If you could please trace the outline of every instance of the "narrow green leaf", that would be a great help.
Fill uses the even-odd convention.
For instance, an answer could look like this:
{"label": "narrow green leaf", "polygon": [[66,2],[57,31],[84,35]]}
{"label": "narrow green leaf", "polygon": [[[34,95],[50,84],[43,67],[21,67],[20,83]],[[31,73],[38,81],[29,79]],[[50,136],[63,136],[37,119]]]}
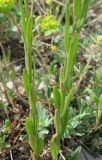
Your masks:
{"label": "narrow green leaf", "polygon": [[68,116],[69,113],[67,109],[67,113],[66,111],[64,115],[62,118],[62,127],[61,136],[62,138],[64,134],[68,123],[68,119],[69,115]]}
{"label": "narrow green leaf", "polygon": [[32,29],[33,31],[33,23],[32,25],[33,21],[33,18],[31,14],[28,20],[27,29],[26,37],[27,35],[27,46],[28,44],[31,49],[32,41],[32,35],[33,37],[32,33],[33,35]]}
{"label": "narrow green leaf", "polygon": [[66,95],[64,110],[63,108],[62,117],[63,117],[67,110],[69,106],[74,94],[76,90],[76,88],[74,87],[72,87],[69,92],[67,96]]}
{"label": "narrow green leaf", "polygon": [[44,140],[43,139],[38,137],[37,142],[37,154],[39,158],[40,153],[43,151],[44,145]]}
{"label": "narrow green leaf", "polygon": [[85,19],[87,13],[90,0],[84,0],[82,4],[81,14],[77,24],[77,31],[80,32],[83,26]]}
{"label": "narrow green leaf", "polygon": [[57,138],[57,134],[55,134],[52,139],[51,142],[50,147],[51,153],[53,160],[57,160],[57,157],[60,150],[60,141],[58,137]]}
{"label": "narrow green leaf", "polygon": [[29,14],[29,0],[24,0],[25,5],[25,9],[26,17],[28,20]]}
{"label": "narrow green leaf", "polygon": [[102,108],[102,95],[101,93],[99,100],[98,109],[101,110]]}
{"label": "narrow green leaf", "polygon": [[27,27],[25,17],[25,12],[22,0],[19,0],[19,4],[20,8],[21,16],[22,30],[24,41],[26,39],[25,34],[26,36],[26,25]]}
{"label": "narrow green leaf", "polygon": [[53,88],[54,102],[54,106],[56,110],[57,108],[60,113],[61,103],[61,94],[57,87],[55,85]]}
{"label": "narrow green leaf", "polygon": [[74,67],[74,65],[76,58],[78,46],[78,33],[76,32],[75,31],[72,41],[70,48],[71,46],[70,51],[70,61],[69,59],[70,63],[68,64],[70,64],[69,68],[71,68],[70,71],[71,73]]}
{"label": "narrow green leaf", "polygon": [[36,101],[35,96],[36,92],[35,94],[34,91],[33,86],[30,87],[29,98],[29,102],[30,108],[35,116],[36,113]]}
{"label": "narrow green leaf", "polygon": [[78,157],[81,151],[81,147],[78,147],[75,151],[70,159],[71,160],[76,160]]}
{"label": "narrow green leaf", "polygon": [[81,12],[81,0],[74,0],[73,4],[74,2],[73,6],[74,4],[73,8],[73,12],[74,18],[76,21],[78,17],[79,19]]}
{"label": "narrow green leaf", "polygon": [[28,76],[26,70],[24,70],[23,73],[23,80],[24,86],[27,96],[29,96],[30,88],[30,84]]}
{"label": "narrow green leaf", "polygon": [[99,98],[99,101],[96,113],[96,123],[98,126],[102,117],[102,93]]}
{"label": "narrow green leaf", "polygon": [[67,88],[69,82],[71,78],[71,75],[73,70],[76,57],[77,53],[78,43],[78,34],[79,33],[75,32],[72,38],[70,45],[70,49],[68,59],[67,64],[66,68],[67,66],[66,71],[66,73],[64,83],[64,88]]}
{"label": "narrow green leaf", "polygon": [[30,80],[31,78],[32,64],[32,53],[31,55],[32,47],[32,36],[33,32],[32,29],[33,31],[33,26],[32,22],[33,22],[32,16],[31,14],[28,20],[27,28],[26,39],[26,62],[27,72],[29,76]]}
{"label": "narrow green leaf", "polygon": [[36,156],[38,160],[38,155],[37,144],[37,139],[36,134],[31,134],[33,135],[29,135],[29,143],[33,151],[34,158],[36,158]]}
{"label": "narrow green leaf", "polygon": [[70,42],[69,37],[70,23],[70,17],[69,4],[68,0],[66,0],[66,19],[65,32],[65,47],[67,55],[69,51],[69,46]]}
{"label": "narrow green leaf", "polygon": [[33,131],[33,127],[34,129],[32,119],[29,117],[27,117],[26,120],[26,130],[28,134],[29,135],[33,135],[34,134]]}
{"label": "narrow green leaf", "polygon": [[62,128],[61,133],[61,137],[62,137],[66,129],[68,122],[68,117],[69,117],[68,113],[69,115],[68,108],[70,105],[70,103],[77,88],[73,86],[70,90],[67,96],[66,95],[65,103],[62,114],[61,115],[61,120],[62,124],[61,122],[62,127],[61,130]]}
{"label": "narrow green leaf", "polygon": [[86,19],[85,18],[87,13],[90,0],[84,0],[82,8],[81,17],[82,18]]}
{"label": "narrow green leaf", "polygon": [[62,124],[61,123],[61,119],[59,111],[56,109],[55,111],[54,124],[56,131],[57,135],[59,135],[60,137],[61,133],[61,128]]}

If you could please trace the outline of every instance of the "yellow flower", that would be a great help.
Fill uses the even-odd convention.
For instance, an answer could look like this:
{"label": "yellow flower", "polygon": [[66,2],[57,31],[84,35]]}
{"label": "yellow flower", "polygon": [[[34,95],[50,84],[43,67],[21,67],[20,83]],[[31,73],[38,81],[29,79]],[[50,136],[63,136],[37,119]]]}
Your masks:
{"label": "yellow flower", "polygon": [[50,36],[58,32],[59,32],[60,26],[59,22],[55,19],[53,15],[49,15],[47,16],[38,16],[35,21],[37,30],[40,35],[49,36]]}
{"label": "yellow flower", "polygon": [[15,7],[15,0],[0,0],[0,13],[8,14],[11,10],[11,9]]}
{"label": "yellow flower", "polygon": [[5,5],[6,4],[9,3],[9,0],[4,0]]}
{"label": "yellow flower", "polygon": [[51,79],[49,83],[51,87],[55,86],[56,84],[55,80]]}
{"label": "yellow flower", "polygon": [[97,45],[102,46],[102,36],[98,36],[100,37],[97,37],[96,41]]}
{"label": "yellow flower", "polygon": [[51,45],[51,52],[53,53],[57,52],[57,47],[53,45],[52,47]]}
{"label": "yellow flower", "polygon": [[53,0],[46,0],[46,4],[51,5],[52,1]]}

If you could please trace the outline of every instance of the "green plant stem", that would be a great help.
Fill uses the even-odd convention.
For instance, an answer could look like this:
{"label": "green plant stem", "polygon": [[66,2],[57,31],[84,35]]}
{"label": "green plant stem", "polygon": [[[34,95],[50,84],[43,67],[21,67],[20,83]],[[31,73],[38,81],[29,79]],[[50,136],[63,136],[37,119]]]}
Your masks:
{"label": "green plant stem", "polygon": [[[60,150],[60,140],[63,136],[67,126],[68,118],[68,107],[69,107],[74,95],[77,90],[82,79],[85,74],[87,69],[85,68],[84,72],[79,81],[77,86],[74,86],[73,83],[73,76],[74,66],[77,54],[78,46],[79,40],[78,42],[79,33],[81,30],[83,26],[83,22],[84,23],[87,11],[89,2],[89,0],[84,0],[82,4],[80,0],[74,0],[73,3],[73,18],[74,20],[72,28],[72,32],[70,34],[70,13],[69,0],[66,0],[66,16],[65,35],[65,47],[66,53],[64,65],[64,69],[63,85],[63,90],[60,86],[61,89],[60,90],[56,87],[55,86],[53,90],[54,100],[55,115],[54,118],[54,124],[56,132],[53,136],[52,138],[50,147],[52,156],[54,160],[56,160],[59,152]],[[60,76],[60,85],[61,83],[62,78]]]}

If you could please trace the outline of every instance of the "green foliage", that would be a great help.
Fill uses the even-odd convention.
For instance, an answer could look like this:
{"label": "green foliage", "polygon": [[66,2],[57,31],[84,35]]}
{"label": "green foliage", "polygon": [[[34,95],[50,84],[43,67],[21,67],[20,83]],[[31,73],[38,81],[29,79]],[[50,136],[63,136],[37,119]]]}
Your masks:
{"label": "green foliage", "polygon": [[38,118],[39,119],[38,124],[38,130],[39,138],[40,136],[43,140],[44,139],[44,135],[48,134],[49,133],[48,126],[49,128],[49,124],[50,126],[52,122],[52,118],[47,114],[47,110],[46,109],[42,107],[40,102],[37,102],[37,106]]}
{"label": "green foliage", "polygon": [[[6,69],[4,73],[3,68],[3,66],[1,62],[0,75],[0,80],[2,84],[4,91],[4,96],[6,99],[9,105],[10,103],[13,107],[14,105],[14,101],[13,103],[15,96],[15,94],[13,90],[12,90],[14,86],[13,87],[13,82],[15,78],[15,72],[14,67],[13,69],[10,65],[7,71]],[[3,56],[4,60],[4,64],[11,62],[10,61],[10,55],[9,52],[7,56],[5,54],[3,55],[4,57]],[[4,108],[7,107],[3,102],[1,107],[5,106],[4,107]],[[11,83],[11,86],[7,84],[10,83]],[[4,111],[7,112],[7,110]]]}
{"label": "green foliage", "polygon": [[98,1],[96,0],[90,0],[91,5],[92,4],[94,4]]}
{"label": "green foliage", "polygon": [[77,114],[73,113],[73,109],[71,108],[69,108],[68,113],[68,118],[67,125],[66,129],[64,133],[64,138],[66,138],[70,135],[72,134],[73,135],[80,135],[81,137],[81,133],[83,136],[83,132],[82,134],[80,129],[79,133],[78,130],[76,133],[75,129],[79,130],[78,129],[78,128],[81,124],[81,122],[87,120],[88,116],[89,118],[91,114],[89,111],[85,110],[83,112],[76,115]]}
{"label": "green foliage", "polygon": [[0,152],[2,153],[3,150],[11,147],[11,145],[6,143],[6,136],[2,133],[0,133]]}
{"label": "green foliage", "polygon": [[38,33],[45,36],[49,36],[58,32],[59,30],[60,25],[59,24],[57,20],[55,20],[55,18],[51,15],[49,15],[44,17],[38,16],[36,19],[36,26]]}
{"label": "green foliage", "polygon": [[3,104],[5,103],[0,102],[0,109],[5,111],[6,113],[7,111],[7,105]]}
{"label": "green foliage", "polygon": [[4,123],[1,129],[0,136],[0,152],[3,152],[1,151],[7,148],[10,148],[10,143],[9,145],[6,141],[6,137],[11,133],[10,121],[6,119],[4,122]]}
{"label": "green foliage", "polygon": [[44,146],[44,143],[42,138],[38,137],[36,137],[35,127],[33,121],[34,120],[30,118],[32,117],[28,117],[26,120],[26,129],[29,136],[29,142],[34,154],[34,157],[38,159],[40,153],[41,153]]}
{"label": "green foliage", "polygon": [[102,80],[102,69],[100,68],[98,69],[96,70],[98,71],[94,71],[93,80],[92,79],[93,84],[92,88],[88,88],[85,90],[89,93],[90,97],[89,100],[90,100],[89,104],[90,102],[90,105],[94,105],[95,103],[96,113],[96,125],[99,125],[101,121],[102,117],[102,92],[101,88]]}
{"label": "green foliage", "polygon": [[69,160],[77,160],[78,157],[81,151],[81,147],[78,147],[74,152],[72,156]]}
{"label": "green foliage", "polygon": [[2,128],[2,132],[6,134],[10,134],[11,132],[10,122],[7,118],[4,123]]}
{"label": "green foliage", "polygon": [[[42,107],[40,102],[37,102],[37,110],[39,122],[38,120],[38,134],[41,139],[44,139],[44,136],[49,133],[48,129],[49,125],[52,123],[52,119],[48,114],[47,116],[47,112],[46,109]],[[30,135],[33,137],[35,133],[33,132],[35,132],[34,129],[34,125],[32,120],[31,117],[28,117],[26,120],[26,130],[29,136]]]}
{"label": "green foliage", "polygon": [[[84,24],[89,4],[89,0],[78,0],[73,0],[70,6],[70,1],[66,0],[66,20],[64,40],[64,45],[62,43],[59,39],[60,39],[60,35],[54,39],[52,39],[53,43],[52,47],[50,47],[52,54],[50,58],[55,60],[51,63],[49,67],[49,71],[50,75],[48,75],[43,79],[50,79],[51,77],[55,78],[55,83],[50,87],[47,80],[46,86],[44,83],[43,92],[42,89],[40,94],[37,90],[37,83],[39,83],[38,76],[37,78],[38,82],[36,82],[35,75],[35,67],[36,57],[39,58],[34,54],[32,57],[32,49],[37,50],[36,46],[32,47],[33,45],[33,5],[34,1],[28,5],[29,1],[27,0],[21,1],[23,0],[19,0],[21,19],[22,34],[24,43],[25,59],[25,68],[23,71],[23,79],[24,87],[26,94],[28,98],[29,106],[29,115],[26,119],[26,127],[27,135],[29,138],[29,143],[31,147],[33,153],[32,154],[35,160],[38,160],[43,150],[44,146],[44,141],[45,135],[49,133],[49,127],[52,123],[52,119],[55,128],[53,136],[50,143],[50,147],[51,153],[53,160],[57,160],[61,146],[60,141],[61,139],[66,138],[71,134],[80,136],[84,135],[83,131],[79,129],[82,128],[83,123],[83,119],[89,122],[86,123],[90,123],[87,118],[91,117],[91,121],[94,121],[93,116],[95,112],[96,119],[96,125],[99,125],[101,123],[102,115],[102,91],[100,86],[102,85],[102,76],[101,72],[97,72],[93,80],[94,81],[92,89],[86,89],[90,96],[91,106],[90,104],[86,105],[82,108],[82,104],[79,105],[80,109],[77,114],[77,109],[74,110],[71,106],[73,99],[74,94],[78,91],[79,84],[87,72],[88,68],[89,67],[85,67],[82,72],[84,73],[79,73],[80,67],[75,69],[79,71],[77,76],[74,72],[74,67],[76,60],[78,50],[79,40],[79,34],[81,31]],[[51,15],[46,16],[38,16],[35,21],[37,31],[39,35],[44,36],[49,36],[54,35],[53,37],[58,33],[60,29],[60,25],[58,21]],[[8,101],[13,107],[13,102],[14,96],[13,92],[7,87],[6,83],[9,79],[13,81],[15,77],[15,73],[14,70],[10,70],[9,72],[4,74],[0,74],[0,79],[3,85],[6,94],[5,94]],[[7,135],[11,133],[10,121],[6,120],[1,128],[2,132],[0,134],[0,151],[6,148],[10,147],[10,145],[6,143],[6,139]],[[8,14],[15,5],[13,0],[0,0],[0,12]],[[53,104],[55,113],[54,116],[49,116],[46,109],[42,106],[40,102],[39,98],[47,99],[49,107]],[[70,160],[76,160],[81,150],[81,147],[78,147],[73,154]],[[0,105],[0,109],[4,110],[7,117],[7,106],[1,102]],[[88,107],[93,106],[94,104],[97,110],[90,115],[91,109],[87,111]],[[102,47],[102,37],[98,37],[96,42],[99,47]],[[52,0],[46,0],[45,4],[49,5],[49,7],[52,7]],[[86,38],[83,43],[84,47],[89,44]],[[61,50],[59,46],[64,46],[65,49],[65,53]],[[94,0],[90,0],[92,4],[96,1]],[[61,64],[61,69],[57,64]],[[79,81],[75,82],[75,77]],[[71,23],[71,17],[74,20]],[[46,45],[46,41],[43,42],[43,44]],[[82,100],[80,95],[79,99]],[[4,56],[4,62],[6,57]],[[55,73],[57,69],[58,73]],[[42,44],[37,44],[40,46]],[[63,63],[63,59],[64,61],[64,66]],[[47,44],[48,46],[51,44]],[[77,131],[78,129],[81,131]]]}
{"label": "green foliage", "polygon": [[96,125],[99,125],[100,123],[100,121],[102,117],[102,93],[99,98],[99,100],[96,110],[97,108],[96,113]]}

